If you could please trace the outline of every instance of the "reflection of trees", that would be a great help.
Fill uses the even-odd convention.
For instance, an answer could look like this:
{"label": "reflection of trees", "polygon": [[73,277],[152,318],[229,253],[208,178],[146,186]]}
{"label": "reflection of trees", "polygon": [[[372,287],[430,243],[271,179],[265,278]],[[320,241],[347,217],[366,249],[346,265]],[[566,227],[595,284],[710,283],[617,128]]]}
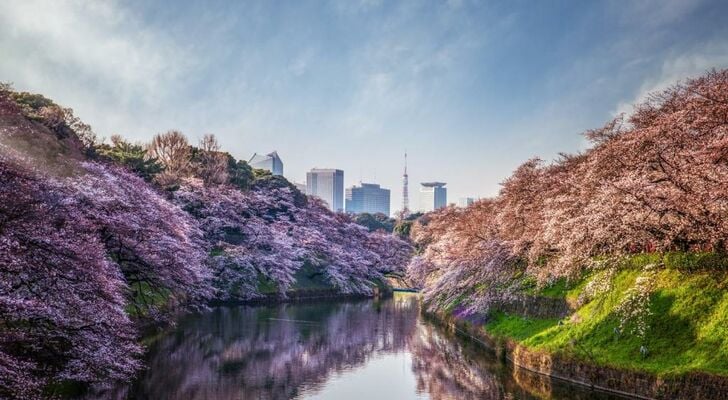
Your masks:
{"label": "reflection of trees", "polygon": [[301,389],[314,390],[333,372],[339,372],[364,364],[371,355],[382,352],[386,353],[404,351],[413,334],[418,315],[415,296],[396,297],[393,301],[301,304],[290,306],[221,308],[182,322],[176,332],[158,341],[150,351],[147,370],[136,384],[118,397],[161,399],[281,399],[294,397]]}
{"label": "reflection of trees", "polygon": [[500,367],[497,363],[495,357],[472,357],[473,349],[465,348],[459,341],[428,324],[419,324],[418,329],[410,346],[413,358],[413,369],[417,377],[418,391],[427,392],[433,400],[457,399],[510,399],[495,372]]}
{"label": "reflection of trees", "polygon": [[418,392],[429,393],[431,400],[461,400],[480,399],[489,400],[532,399],[607,400],[615,397],[552,381],[549,377],[533,373],[519,368],[513,369],[500,362],[494,354],[490,354],[478,344],[456,338],[437,327],[422,321],[417,326],[417,330],[409,344],[413,362],[413,370],[417,378]]}
{"label": "reflection of trees", "polygon": [[420,321],[416,296],[397,296],[392,300],[378,301],[338,302],[252,307],[220,308],[204,314],[183,319],[176,331],[158,340],[150,350],[146,370],[133,385],[98,394],[98,398],[109,399],[244,399],[295,399],[300,392],[316,392],[331,376],[366,364],[370,357],[384,353],[409,352],[412,356],[412,368],[417,380],[417,392],[429,395],[432,400],[508,399],[605,399],[610,398],[554,382],[548,378],[520,370],[511,370],[472,341],[462,340],[425,321]]}

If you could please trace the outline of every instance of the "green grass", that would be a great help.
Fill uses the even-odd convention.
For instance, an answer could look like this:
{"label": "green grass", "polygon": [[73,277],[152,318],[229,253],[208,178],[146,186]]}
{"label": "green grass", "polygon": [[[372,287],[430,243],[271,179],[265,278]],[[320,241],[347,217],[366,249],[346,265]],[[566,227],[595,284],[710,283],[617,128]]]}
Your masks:
{"label": "green grass", "polygon": [[711,252],[669,252],[665,253],[646,253],[633,256],[625,260],[625,266],[630,267],[641,267],[648,264],[660,264],[669,269],[678,269],[684,271],[699,271],[703,270],[722,271],[728,271],[728,255]]}
{"label": "green grass", "polygon": [[[713,256],[687,257],[688,266],[676,265],[676,260],[687,259],[674,254],[650,255],[627,260],[614,278],[612,289],[580,307],[574,317],[564,319],[561,326],[558,319],[531,319],[495,312],[485,328],[490,334],[513,339],[530,348],[568,355],[600,364],[635,370],[646,371],[660,375],[670,375],[696,371],[728,375],[728,273],[719,266],[715,268],[695,267],[706,260],[715,263]],[[637,267],[652,263],[659,258],[666,267],[658,270],[656,277],[656,286],[651,297],[649,327],[644,339],[626,331],[618,335],[613,330],[620,325],[615,309],[628,289],[633,286],[640,271]],[[589,279],[571,286],[559,283],[543,290],[542,295],[576,298]],[[639,350],[642,344],[650,351],[647,357],[642,357]],[[673,263],[668,265],[666,259]]]}
{"label": "green grass", "polygon": [[529,318],[505,314],[500,312],[492,314],[491,320],[486,327],[489,333],[499,336],[503,336],[520,341],[524,341],[530,338],[535,337],[546,330],[550,329],[558,324],[558,319],[539,319]]}
{"label": "green grass", "polygon": [[543,287],[538,287],[534,279],[524,278],[522,280],[522,284],[525,288],[522,292],[528,295],[552,298],[564,298],[568,300],[575,300],[588,282],[589,275],[585,275],[578,279],[573,279],[561,278]]}

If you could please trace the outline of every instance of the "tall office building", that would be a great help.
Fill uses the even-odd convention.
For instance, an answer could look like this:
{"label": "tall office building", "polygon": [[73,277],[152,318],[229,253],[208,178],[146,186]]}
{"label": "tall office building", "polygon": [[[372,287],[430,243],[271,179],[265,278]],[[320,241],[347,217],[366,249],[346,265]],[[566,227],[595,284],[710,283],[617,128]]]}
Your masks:
{"label": "tall office building", "polygon": [[447,204],[447,189],[444,187],[447,183],[439,182],[423,182],[420,189],[421,205],[421,209],[425,212],[433,211],[434,210],[445,207]]}
{"label": "tall office building", "polygon": [[350,188],[346,189],[346,200],[345,204],[347,213],[381,213],[388,216],[390,215],[390,190],[381,188],[379,184],[361,183],[360,187],[354,186]]}
{"label": "tall office building", "polygon": [[262,155],[255,153],[252,157],[248,162],[250,166],[254,168],[268,170],[274,175],[283,175],[283,165],[282,161],[275,150],[273,152],[266,155]]}
{"label": "tall office building", "polygon": [[458,201],[458,206],[461,207],[467,207],[474,203],[475,199],[471,197],[460,197]]}
{"label": "tall office building", "polygon": [[325,201],[331,210],[337,212],[344,211],[344,204],[343,200],[344,192],[344,171],[336,169],[321,169],[313,168],[307,175],[307,194],[318,197]]}

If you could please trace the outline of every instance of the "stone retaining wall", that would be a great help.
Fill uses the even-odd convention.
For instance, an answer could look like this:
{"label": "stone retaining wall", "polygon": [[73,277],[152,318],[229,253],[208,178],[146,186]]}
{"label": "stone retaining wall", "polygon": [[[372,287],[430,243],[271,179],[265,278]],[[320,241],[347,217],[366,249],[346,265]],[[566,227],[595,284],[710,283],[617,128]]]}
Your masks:
{"label": "stone retaining wall", "polygon": [[512,363],[514,366],[557,379],[589,387],[598,391],[608,392],[628,397],[640,399],[711,400],[728,398],[728,378],[704,373],[690,373],[678,377],[660,378],[644,372],[621,370],[615,368],[598,366],[564,356],[531,350],[511,340],[498,340],[488,335],[479,323],[474,324],[466,319],[454,317],[448,314],[427,314],[436,319],[452,331],[467,336],[496,351],[499,357]]}
{"label": "stone retaining wall", "polygon": [[510,301],[497,304],[494,308],[509,314],[514,314],[532,318],[562,318],[568,316],[576,310],[563,298],[553,298],[537,296],[521,295]]}

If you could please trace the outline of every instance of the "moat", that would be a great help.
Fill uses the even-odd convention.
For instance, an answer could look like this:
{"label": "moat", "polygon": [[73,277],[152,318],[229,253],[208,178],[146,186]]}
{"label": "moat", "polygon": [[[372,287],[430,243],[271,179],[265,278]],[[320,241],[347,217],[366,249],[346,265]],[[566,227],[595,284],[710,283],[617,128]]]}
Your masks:
{"label": "moat", "polygon": [[468,340],[451,334],[421,315],[417,294],[396,294],[393,298],[381,300],[331,301],[255,306],[223,307],[182,319],[174,330],[153,341],[146,358],[146,368],[132,384],[109,392],[98,393],[100,398],[137,399],[399,399],[611,399],[615,397],[560,382],[503,364],[491,352]]}

